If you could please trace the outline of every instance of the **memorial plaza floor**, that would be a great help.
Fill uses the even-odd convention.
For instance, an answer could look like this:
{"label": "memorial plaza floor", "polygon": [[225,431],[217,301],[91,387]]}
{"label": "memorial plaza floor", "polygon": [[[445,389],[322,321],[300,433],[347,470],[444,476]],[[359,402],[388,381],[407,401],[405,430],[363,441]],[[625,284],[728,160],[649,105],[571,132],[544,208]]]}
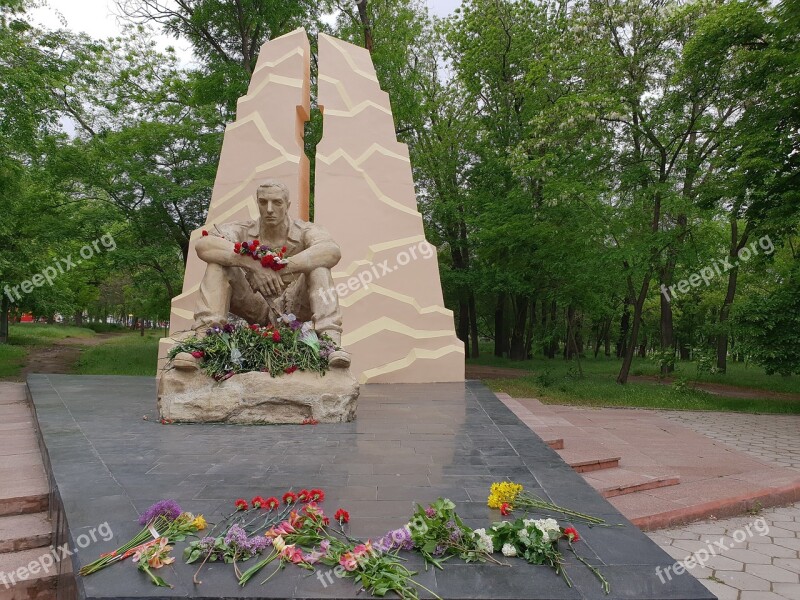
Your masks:
{"label": "memorial plaza floor", "polygon": [[[184,501],[190,510],[213,512],[230,498],[265,492],[265,486],[320,485],[329,489],[329,502],[347,504],[355,515],[353,535],[374,537],[408,516],[411,500],[427,501],[444,494],[458,503],[471,526],[478,527],[497,517],[484,507],[489,482],[509,476],[562,502],[610,517],[617,511],[573,477],[576,470],[626,517],[664,519],[660,504],[650,516],[626,511],[628,497],[687,486],[702,499],[705,476],[689,477],[675,465],[664,448],[638,456],[639,472],[625,461],[624,426],[609,434],[617,442],[602,448],[594,463],[570,436],[580,432],[537,432],[549,444],[533,443],[517,418],[536,431],[536,401],[505,402],[510,411],[480,384],[467,384],[467,402],[455,402],[450,389],[432,408],[428,391],[421,388],[401,399],[367,385],[356,424],[310,427],[269,440],[248,433],[238,437],[235,448],[221,447],[220,425],[190,436],[191,426],[165,427],[153,422],[153,410],[145,422],[124,384],[145,378],[92,378],[92,402],[106,401],[111,412],[91,418],[85,387],[69,376],[36,376],[31,387],[44,393],[40,416],[60,438],[61,466],[48,465],[51,471],[62,470],[60,500],[76,503],[64,512],[72,515],[71,522],[109,515],[128,522],[152,500],[171,495]],[[800,503],[763,509],[751,504],[751,513],[725,519],[717,517],[647,533],[675,561],[694,556],[702,561],[686,571],[722,600],[800,599]],[[0,453],[0,529],[0,572],[9,572],[37,556],[50,541],[46,510],[50,500],[46,472],[39,459],[33,421],[22,384],[0,384],[0,430],[4,443]],[[703,438],[742,466],[741,456],[761,464],[772,486],[788,497],[784,471],[800,474],[800,417],[635,411],[646,416],[640,423],[666,423],[675,443],[682,443],[676,431]],[[604,531],[588,531],[585,546],[611,573],[613,597],[637,598],[635,579],[647,576],[652,592],[653,564],[662,565],[662,578],[682,579],[663,570],[671,565],[642,546],[638,567],[620,557]],[[440,580],[428,573],[423,580],[458,597],[549,597],[529,594],[522,581],[511,578],[494,591],[474,589],[486,581],[480,571],[450,568]],[[539,418],[571,419],[596,436],[613,422],[593,409],[547,407]],[[55,598],[52,578],[42,577],[17,590],[0,588],[0,600]],[[565,598],[600,598],[594,579],[581,579]],[[69,432],[71,419],[99,454],[86,457]],[[83,591],[83,597],[117,597],[100,589],[113,580],[100,578]],[[269,469],[253,472],[248,454],[269,451]],[[277,593],[311,598],[315,592],[293,582]],[[98,474],[96,459],[107,467],[119,493],[108,493],[110,480]],[[620,543],[635,546],[642,541],[626,530]],[[204,463],[207,479],[194,477],[199,462]],[[647,596],[680,598],[687,588],[673,588],[676,594]],[[54,410],[58,403],[70,407],[68,418]],[[559,448],[564,468],[556,464],[552,448]],[[110,569],[116,576],[131,577],[126,569]],[[143,431],[155,432],[160,441],[140,436]],[[352,440],[358,453],[342,452]],[[652,456],[665,457],[659,472]],[[679,493],[671,500],[690,507]],[[716,488],[711,484],[709,497],[717,503]],[[615,421],[625,423],[625,411],[620,411]],[[644,437],[637,442],[642,448],[650,444]],[[79,454],[82,465],[69,464]],[[553,582],[537,573],[536,581]],[[386,411],[379,422],[376,410]],[[483,415],[495,415],[491,424]]]}

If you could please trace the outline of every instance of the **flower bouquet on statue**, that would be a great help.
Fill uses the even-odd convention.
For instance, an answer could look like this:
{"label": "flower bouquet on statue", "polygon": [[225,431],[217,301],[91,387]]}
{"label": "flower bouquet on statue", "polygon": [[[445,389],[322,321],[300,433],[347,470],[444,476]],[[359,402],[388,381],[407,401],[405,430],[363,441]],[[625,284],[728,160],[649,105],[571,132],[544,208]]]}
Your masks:
{"label": "flower bouquet on statue", "polygon": [[284,257],[287,250],[286,245],[277,250],[261,244],[257,239],[250,242],[236,242],[234,245],[234,253],[243,256],[251,256],[254,260],[258,260],[263,267],[278,271],[283,269],[288,262]]}
{"label": "flower bouquet on statue", "polygon": [[277,321],[277,325],[269,324],[265,326],[245,323],[218,325],[208,328],[203,336],[193,336],[179,342],[171,349],[168,356],[171,363],[181,352],[191,354],[198,362],[198,368],[217,381],[222,381],[236,374],[257,371],[269,373],[273,377],[292,373],[297,370],[316,372],[323,376],[330,367],[328,357],[335,351],[340,349],[327,334],[318,334],[314,331],[312,323],[299,321],[293,314],[283,314]]}

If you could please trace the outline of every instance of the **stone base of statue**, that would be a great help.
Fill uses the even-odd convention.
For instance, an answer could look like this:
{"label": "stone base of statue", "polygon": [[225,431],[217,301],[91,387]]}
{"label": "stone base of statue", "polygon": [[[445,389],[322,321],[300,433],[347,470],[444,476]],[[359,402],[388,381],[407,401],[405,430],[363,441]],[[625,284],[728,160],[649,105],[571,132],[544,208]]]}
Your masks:
{"label": "stone base of statue", "polygon": [[311,372],[300,371],[274,378],[267,373],[253,372],[237,374],[222,382],[217,382],[198,370],[170,369],[161,374],[158,384],[158,406],[161,418],[176,422],[248,424],[287,424],[315,420],[321,423],[334,423],[351,421],[355,418],[359,386],[349,369],[330,369],[324,376]]}

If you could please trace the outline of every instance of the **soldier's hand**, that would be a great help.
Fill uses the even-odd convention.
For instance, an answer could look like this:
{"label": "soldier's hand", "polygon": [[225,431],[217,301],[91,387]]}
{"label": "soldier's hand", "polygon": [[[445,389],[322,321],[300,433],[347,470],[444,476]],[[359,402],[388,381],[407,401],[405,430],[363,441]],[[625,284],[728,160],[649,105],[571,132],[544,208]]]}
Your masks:
{"label": "soldier's hand", "polygon": [[278,296],[282,292],[284,285],[280,276],[277,272],[267,268],[263,268],[259,266],[257,269],[245,271],[246,278],[254,292],[260,292],[267,296]]}

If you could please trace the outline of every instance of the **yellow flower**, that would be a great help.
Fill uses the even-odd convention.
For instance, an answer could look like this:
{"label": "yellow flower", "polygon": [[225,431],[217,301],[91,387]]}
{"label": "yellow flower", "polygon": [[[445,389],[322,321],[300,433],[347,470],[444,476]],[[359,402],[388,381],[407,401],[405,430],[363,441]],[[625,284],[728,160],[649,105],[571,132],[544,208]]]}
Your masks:
{"label": "yellow flower", "polygon": [[192,524],[195,529],[199,531],[206,529],[207,523],[203,515],[197,515],[193,520]]}
{"label": "yellow flower", "polygon": [[517,496],[523,491],[523,486],[512,482],[496,482],[491,485],[490,494],[487,503],[489,507],[499,509],[505,502],[512,506]]}

